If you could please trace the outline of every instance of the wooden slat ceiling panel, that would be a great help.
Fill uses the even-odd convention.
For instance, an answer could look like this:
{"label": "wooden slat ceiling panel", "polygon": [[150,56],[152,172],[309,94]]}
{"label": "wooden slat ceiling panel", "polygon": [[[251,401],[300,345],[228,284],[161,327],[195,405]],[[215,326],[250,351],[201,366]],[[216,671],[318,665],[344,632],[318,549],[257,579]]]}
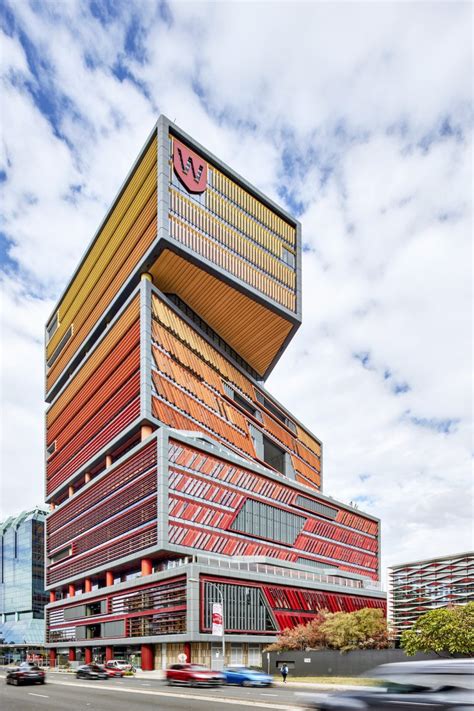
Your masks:
{"label": "wooden slat ceiling panel", "polygon": [[233,348],[258,372],[263,375],[281,348],[292,326],[288,321],[222,281],[170,251],[165,249],[151,270],[156,286],[165,293],[176,293],[195,311]]}

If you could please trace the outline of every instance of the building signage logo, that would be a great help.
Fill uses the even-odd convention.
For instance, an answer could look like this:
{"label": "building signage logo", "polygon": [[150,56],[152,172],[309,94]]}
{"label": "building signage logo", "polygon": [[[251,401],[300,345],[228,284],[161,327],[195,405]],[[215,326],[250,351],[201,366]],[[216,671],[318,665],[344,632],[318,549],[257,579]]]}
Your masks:
{"label": "building signage logo", "polygon": [[174,171],[181,182],[190,193],[201,193],[205,191],[207,186],[207,162],[179,141],[173,140],[173,163]]}
{"label": "building signage logo", "polygon": [[221,603],[213,603],[212,608],[212,635],[219,636],[223,636],[223,612]]}

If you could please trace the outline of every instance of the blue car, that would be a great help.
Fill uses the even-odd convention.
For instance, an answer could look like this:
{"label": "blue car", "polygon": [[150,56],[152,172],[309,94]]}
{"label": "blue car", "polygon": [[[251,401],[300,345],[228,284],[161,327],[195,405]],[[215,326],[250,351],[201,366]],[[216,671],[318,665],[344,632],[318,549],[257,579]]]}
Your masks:
{"label": "blue car", "polygon": [[223,670],[227,684],[234,684],[244,686],[271,686],[273,682],[273,678],[266,673],[242,666],[231,666]]}

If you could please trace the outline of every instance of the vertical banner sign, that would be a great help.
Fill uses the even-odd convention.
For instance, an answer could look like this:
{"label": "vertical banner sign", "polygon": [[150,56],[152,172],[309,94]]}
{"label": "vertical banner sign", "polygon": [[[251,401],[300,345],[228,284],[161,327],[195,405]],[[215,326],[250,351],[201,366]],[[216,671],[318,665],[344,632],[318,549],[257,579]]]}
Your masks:
{"label": "vertical banner sign", "polygon": [[222,603],[213,603],[212,608],[212,635],[219,636],[223,636],[223,618]]}

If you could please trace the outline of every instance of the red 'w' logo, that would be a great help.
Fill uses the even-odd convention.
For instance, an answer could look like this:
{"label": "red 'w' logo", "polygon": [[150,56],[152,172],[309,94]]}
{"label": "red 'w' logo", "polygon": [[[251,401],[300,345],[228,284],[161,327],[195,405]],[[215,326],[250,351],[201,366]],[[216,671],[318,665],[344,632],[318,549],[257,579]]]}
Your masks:
{"label": "red 'w' logo", "polygon": [[194,152],[177,140],[173,141],[173,163],[174,171],[179,179],[189,192],[194,193],[203,193],[207,186],[207,163]]}

